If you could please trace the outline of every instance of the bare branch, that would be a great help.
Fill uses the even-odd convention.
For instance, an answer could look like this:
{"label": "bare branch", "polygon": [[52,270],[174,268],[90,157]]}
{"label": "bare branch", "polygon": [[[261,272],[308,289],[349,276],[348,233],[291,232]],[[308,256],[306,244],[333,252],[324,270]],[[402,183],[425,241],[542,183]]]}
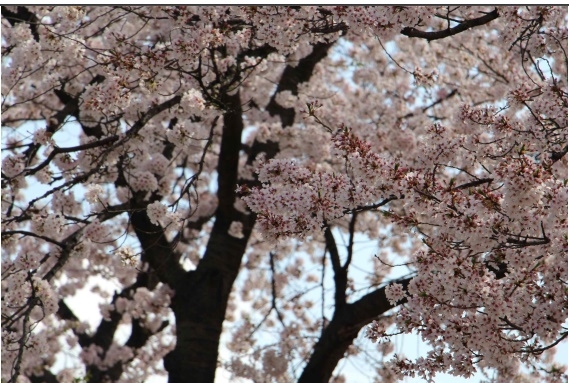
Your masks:
{"label": "bare branch", "polygon": [[334,273],[335,291],[335,311],[340,310],[346,303],[347,272],[347,270],[342,267],[338,250],[335,239],[329,226],[326,226],[324,233],[326,244],[326,248],[330,256]]}
{"label": "bare branch", "polygon": [[431,32],[422,31],[412,27],[405,27],[400,33],[404,35],[413,38],[422,38],[429,41],[446,38],[468,30],[468,29],[486,24],[499,17],[498,9],[494,9],[494,11],[475,19],[471,19],[461,22],[456,26],[452,28],[448,28],[444,30]]}

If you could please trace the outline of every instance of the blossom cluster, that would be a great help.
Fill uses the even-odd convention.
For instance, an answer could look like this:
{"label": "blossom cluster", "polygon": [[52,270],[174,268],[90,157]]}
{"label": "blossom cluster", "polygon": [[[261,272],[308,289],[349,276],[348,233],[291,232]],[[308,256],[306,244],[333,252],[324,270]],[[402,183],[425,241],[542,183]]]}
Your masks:
{"label": "blossom cluster", "polygon": [[[394,352],[388,341],[393,333],[418,333],[430,346],[427,356],[413,360],[397,355],[380,365],[376,375],[387,382],[414,374],[431,380],[438,371],[468,377],[477,369],[495,369],[503,381],[516,381],[525,366],[533,380],[560,380],[564,370],[552,364],[550,353],[567,335],[567,31],[566,7],[338,6],[310,6],[2,7],[2,380],[61,381],[90,380],[140,382],[173,367],[161,361],[188,327],[175,315],[212,315],[222,346],[235,354],[218,362],[236,378],[276,382],[291,381],[318,350],[315,342],[336,329],[346,307],[354,307],[368,293],[381,300],[382,317],[372,313],[345,331],[353,332],[374,318],[366,333],[381,358]],[[71,301],[88,289],[100,299],[81,302],[98,305],[101,318],[85,320]],[[202,297],[208,298],[219,275],[228,298],[211,300],[219,310],[195,310]],[[408,283],[390,282],[391,265],[401,261],[414,275]],[[366,340],[355,336],[353,346],[327,354],[356,358],[363,356]],[[359,253],[363,239],[379,246],[376,259]],[[60,370],[60,355],[76,362]],[[118,342],[123,328],[132,334],[126,342]],[[67,346],[81,350],[69,357]],[[198,287],[188,293],[186,280]],[[368,271],[363,279],[354,270]],[[221,252],[214,249],[222,237]]]}

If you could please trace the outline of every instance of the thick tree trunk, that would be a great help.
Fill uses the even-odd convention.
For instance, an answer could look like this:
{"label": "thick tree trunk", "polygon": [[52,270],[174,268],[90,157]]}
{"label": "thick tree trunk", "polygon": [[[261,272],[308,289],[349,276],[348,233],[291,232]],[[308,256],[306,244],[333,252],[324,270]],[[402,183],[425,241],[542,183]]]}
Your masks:
{"label": "thick tree trunk", "polygon": [[[168,354],[164,360],[165,367],[169,374],[169,383],[201,382],[210,383],[214,381],[218,358],[218,349],[227,303],[232,286],[240,268],[241,262],[255,220],[254,213],[246,216],[234,209],[235,191],[237,183],[239,154],[241,147],[241,136],[243,129],[242,113],[240,97],[238,93],[232,96],[225,96],[222,101],[228,109],[224,116],[224,125],[218,165],[218,206],[215,216],[215,221],[206,250],[196,269],[188,273],[182,282],[175,286],[176,294],[171,304],[176,320],[176,348]],[[233,220],[243,222],[243,238],[236,238],[229,235],[228,231]]]}
{"label": "thick tree trunk", "polygon": [[169,383],[205,382],[210,383],[214,381],[217,365],[219,341],[221,334],[223,321],[231,287],[239,269],[240,260],[245,249],[246,241],[233,238],[227,234],[219,233],[215,228],[207,248],[208,264],[189,274],[184,287],[177,289],[172,305],[176,319],[176,348],[164,359],[165,367],[169,374]]}

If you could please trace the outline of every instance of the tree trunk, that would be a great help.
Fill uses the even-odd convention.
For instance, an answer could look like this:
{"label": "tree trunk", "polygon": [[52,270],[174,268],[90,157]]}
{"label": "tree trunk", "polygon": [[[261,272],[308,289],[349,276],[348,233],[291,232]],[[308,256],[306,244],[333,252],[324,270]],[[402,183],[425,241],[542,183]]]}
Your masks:
{"label": "tree trunk", "polygon": [[[255,218],[255,214],[243,215],[234,208],[235,190],[237,185],[239,156],[243,126],[240,94],[226,95],[221,99],[227,110],[223,118],[224,124],[218,164],[218,207],[215,214],[215,222],[205,252],[196,269],[188,273],[183,280],[174,287],[176,292],[171,305],[176,319],[176,347],[164,358],[164,365],[169,374],[169,383],[213,383],[217,367],[219,343],[229,295],[234,281],[238,274]],[[243,238],[235,238],[227,233],[233,220],[243,222]]]}
{"label": "tree trunk", "polygon": [[195,382],[212,383],[215,378],[215,373],[217,366],[219,342],[228,299],[231,288],[238,271],[241,257],[244,252],[246,243],[244,239],[238,240],[226,234],[220,233],[214,228],[206,253],[209,258],[205,268],[201,264],[196,271],[190,273],[183,287],[176,289],[176,295],[173,300],[172,305],[176,319],[176,331],[177,339],[175,349],[167,355],[164,361],[165,367],[169,374],[169,383],[180,383]]}

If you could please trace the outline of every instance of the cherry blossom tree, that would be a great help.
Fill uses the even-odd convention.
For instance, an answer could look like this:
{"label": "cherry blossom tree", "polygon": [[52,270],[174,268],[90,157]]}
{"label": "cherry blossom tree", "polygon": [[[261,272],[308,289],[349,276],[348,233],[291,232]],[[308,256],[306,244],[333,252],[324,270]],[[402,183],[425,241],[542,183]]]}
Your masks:
{"label": "cherry blossom tree", "polygon": [[[365,358],[375,382],[394,382],[409,375],[432,379],[440,372],[468,378],[480,371],[492,382],[567,381],[565,367],[554,363],[554,352],[567,337],[567,13],[566,7],[353,7],[331,6],[293,7],[43,7],[2,7],[2,382],[141,382],[156,374],[167,374],[169,382],[213,382],[221,368],[235,379],[258,382],[343,382],[340,361]],[[99,325],[92,327],[69,302],[91,285],[102,300]],[[414,333],[430,346],[426,355],[414,359],[394,353],[391,337]],[[62,355],[73,363],[60,363]]]}

